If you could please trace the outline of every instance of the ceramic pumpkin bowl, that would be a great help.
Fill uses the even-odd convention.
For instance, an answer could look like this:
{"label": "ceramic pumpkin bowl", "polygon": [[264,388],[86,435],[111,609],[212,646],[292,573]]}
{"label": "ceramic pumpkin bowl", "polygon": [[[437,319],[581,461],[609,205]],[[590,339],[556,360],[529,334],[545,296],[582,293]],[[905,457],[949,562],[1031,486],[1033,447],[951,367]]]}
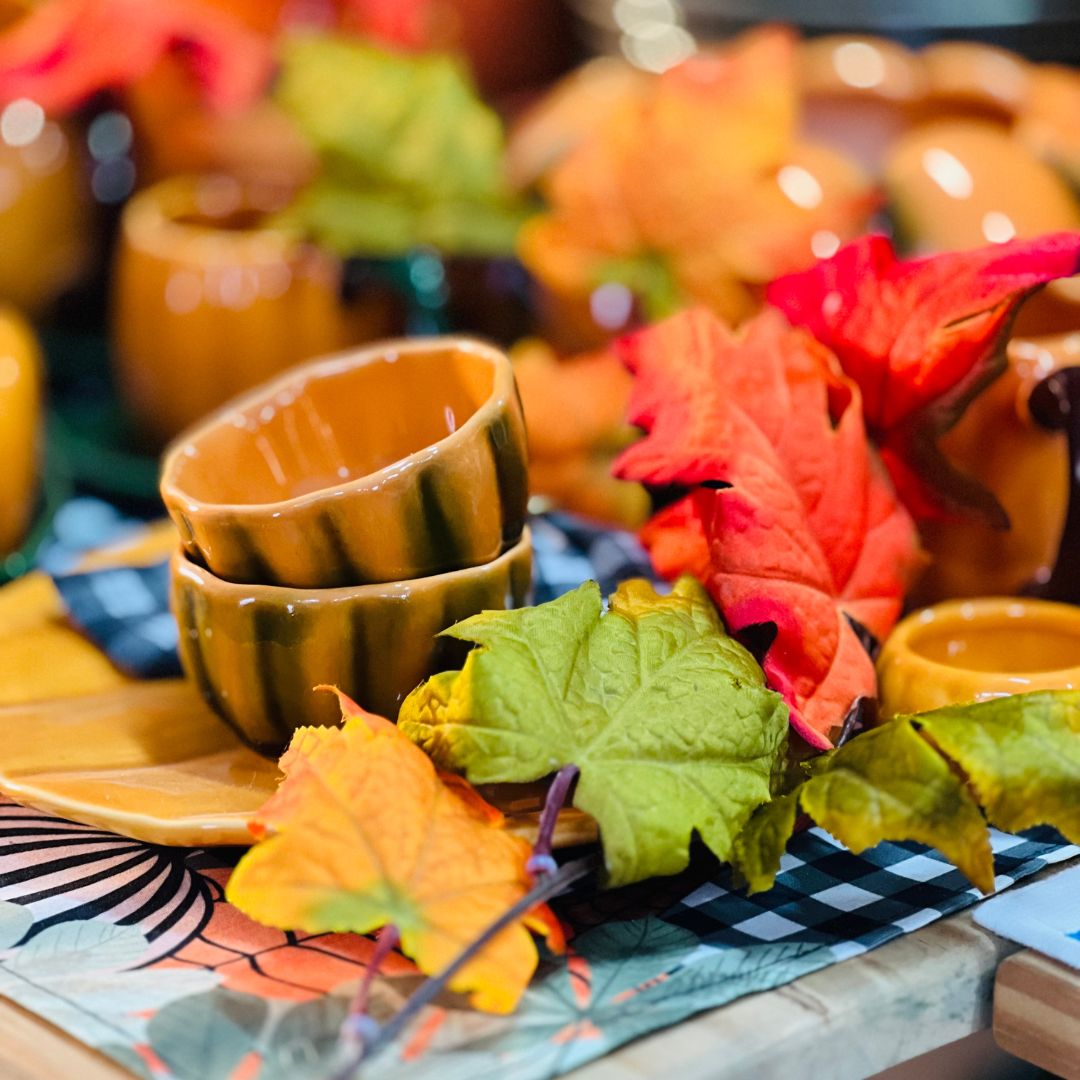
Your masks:
{"label": "ceramic pumpkin bowl", "polygon": [[522,606],[531,588],[531,541],[527,528],[515,545],[489,563],[426,578],[336,589],[307,590],[225,582],[178,551],[172,562],[172,606],[180,627],[179,646],[183,668],[215,711],[253,748],[268,754],[281,752],[295,728],[307,725],[333,725],[340,721],[340,709],[333,695],[311,693],[316,684],[336,684],[369,711],[395,718],[403,698],[429,675],[462,665],[462,644],[436,635],[452,624],[483,610]]}
{"label": "ceramic pumpkin bowl", "polygon": [[189,556],[222,579],[303,588],[326,588],[411,579],[490,562],[519,541],[526,515],[527,482],[524,422],[509,360],[497,349],[469,339],[439,338],[386,343],[304,366],[236,401],[178,440],[164,457],[161,492]]}
{"label": "ceramic pumpkin bowl", "polygon": [[961,703],[1041,690],[1080,689],[1080,609],[1070,605],[1030,599],[986,597],[973,600],[947,602],[915,612],[902,621],[887,639],[877,665],[882,719]]}
{"label": "ceramic pumpkin bowl", "polygon": [[343,267],[338,259],[267,223],[269,215],[281,209],[286,194],[280,189],[243,184],[228,177],[175,177],[141,191],[126,204],[122,218],[112,297],[114,356],[120,388],[130,410],[148,436],[162,442],[228,399],[303,360],[381,336],[389,331],[388,314],[382,302],[345,305],[341,300]]}

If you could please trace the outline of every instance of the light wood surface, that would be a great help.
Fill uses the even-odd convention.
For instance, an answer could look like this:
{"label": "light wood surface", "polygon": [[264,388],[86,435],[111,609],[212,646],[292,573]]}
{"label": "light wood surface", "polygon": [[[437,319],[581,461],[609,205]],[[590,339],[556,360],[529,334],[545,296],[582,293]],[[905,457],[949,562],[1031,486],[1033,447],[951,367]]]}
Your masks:
{"label": "light wood surface", "polygon": [[1009,957],[998,969],[994,994],[993,1029],[996,1041],[1006,1051],[1069,1080],[1080,1080],[1080,972],[1033,951],[1027,950]]}
{"label": "light wood surface", "polygon": [[[873,951],[806,976],[775,990],[751,995],[634,1042],[573,1073],[575,1080],[642,1080],[675,1076],[680,1080],[785,1080],[805,1076],[820,1080],[861,1080],[991,1028],[1002,1048],[1070,1079],[1080,1077],[1080,982],[1075,974],[976,925],[967,911],[917,930]],[[0,998],[0,1080],[131,1080],[131,1073],[11,1003]],[[1057,873],[1071,863],[1047,869],[1033,881]],[[971,1076],[978,1072],[950,1068],[950,1076]],[[1000,968],[995,1009],[994,985]]]}

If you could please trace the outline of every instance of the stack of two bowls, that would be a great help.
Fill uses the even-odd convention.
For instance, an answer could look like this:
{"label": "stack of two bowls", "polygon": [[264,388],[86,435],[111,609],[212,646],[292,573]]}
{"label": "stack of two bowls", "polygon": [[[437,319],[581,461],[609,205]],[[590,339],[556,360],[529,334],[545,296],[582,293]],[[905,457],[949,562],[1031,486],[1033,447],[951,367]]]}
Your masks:
{"label": "stack of two bowls", "polygon": [[531,587],[531,546],[526,520],[527,477],[524,423],[510,363],[502,352],[474,340],[443,338],[384,344],[305,365],[227,405],[173,443],[163,462],[162,495],[182,538],[172,565],[172,602],[179,624],[183,667],[213,708],[256,750],[277,753],[298,726],[336,724],[340,715],[332,695],[311,693],[317,683],[335,684],[368,709],[393,718],[403,697],[430,674],[460,664],[460,643],[437,636],[442,629],[483,610],[522,605]]}

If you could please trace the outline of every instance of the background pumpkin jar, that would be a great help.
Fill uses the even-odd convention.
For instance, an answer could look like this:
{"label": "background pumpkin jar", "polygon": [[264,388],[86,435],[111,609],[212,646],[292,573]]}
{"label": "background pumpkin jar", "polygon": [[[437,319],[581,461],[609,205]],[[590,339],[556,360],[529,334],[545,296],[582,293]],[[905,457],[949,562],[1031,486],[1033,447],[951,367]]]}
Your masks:
{"label": "background pumpkin jar", "polygon": [[143,432],[158,444],[238,393],[303,360],[387,333],[390,316],[382,302],[345,304],[342,299],[342,264],[338,258],[275,226],[270,219],[286,203],[289,191],[243,183],[228,176],[170,178],[138,193],[124,208],[112,294],[114,356],[121,393]]}
{"label": "background pumpkin jar", "polygon": [[0,471],[0,561],[18,546],[29,527],[37,494],[41,404],[42,360],[36,338],[28,323],[13,309],[0,307],[0,460],[4,464]]}

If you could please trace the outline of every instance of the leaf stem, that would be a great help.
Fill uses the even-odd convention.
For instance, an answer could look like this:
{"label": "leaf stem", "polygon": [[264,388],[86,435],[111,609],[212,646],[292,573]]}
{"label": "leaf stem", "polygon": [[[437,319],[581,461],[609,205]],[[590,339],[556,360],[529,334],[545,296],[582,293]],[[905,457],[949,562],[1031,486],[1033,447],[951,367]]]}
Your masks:
{"label": "leaf stem", "polygon": [[567,863],[550,873],[544,873],[530,891],[492,923],[460,952],[454,960],[437,975],[429,978],[411,995],[400,1010],[384,1025],[376,1029],[356,1047],[350,1060],[334,1075],[334,1080],[349,1080],[360,1066],[391,1043],[420,1012],[446,988],[451,979],[495,937],[538,905],[561,894],[572,884],[592,872],[599,864],[599,856],[593,853]]}
{"label": "leaf stem", "polygon": [[526,865],[526,869],[537,879],[558,869],[552,853],[554,832],[558,817],[566,801],[571,787],[579,774],[579,768],[572,763],[561,768],[555,776],[548,790],[539,820],[538,833],[531,856]]}
{"label": "leaf stem", "polygon": [[371,990],[375,979],[387,957],[396,946],[401,938],[396,925],[389,924],[378,930],[374,949],[352,1003],[341,1027],[341,1038],[362,1047],[367,1040],[377,1034],[378,1024],[368,1014]]}

